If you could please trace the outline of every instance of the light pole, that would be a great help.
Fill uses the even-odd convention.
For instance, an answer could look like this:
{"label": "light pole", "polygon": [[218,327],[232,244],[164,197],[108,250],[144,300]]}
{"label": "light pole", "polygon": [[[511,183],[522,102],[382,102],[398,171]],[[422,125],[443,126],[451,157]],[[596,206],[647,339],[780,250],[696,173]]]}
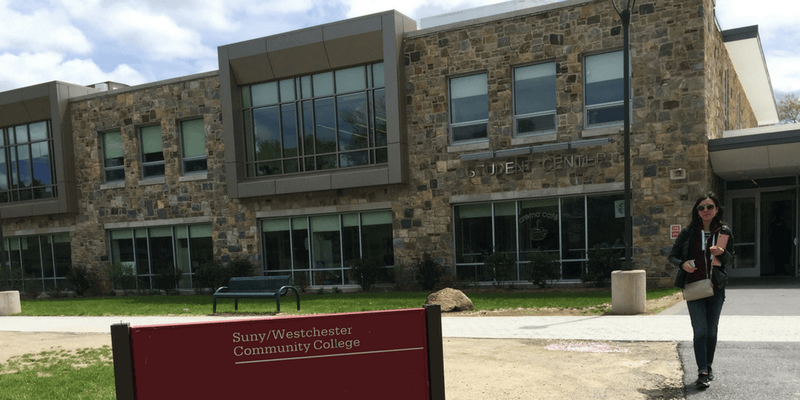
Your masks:
{"label": "light pole", "polygon": [[624,234],[625,244],[625,261],[623,265],[623,270],[633,270],[633,237],[632,216],[631,193],[630,126],[631,115],[630,114],[631,105],[630,58],[630,46],[629,31],[631,15],[635,5],[635,0],[611,0],[616,11],[619,15],[623,26],[623,61],[624,119],[623,127],[624,133],[624,186],[625,230]]}

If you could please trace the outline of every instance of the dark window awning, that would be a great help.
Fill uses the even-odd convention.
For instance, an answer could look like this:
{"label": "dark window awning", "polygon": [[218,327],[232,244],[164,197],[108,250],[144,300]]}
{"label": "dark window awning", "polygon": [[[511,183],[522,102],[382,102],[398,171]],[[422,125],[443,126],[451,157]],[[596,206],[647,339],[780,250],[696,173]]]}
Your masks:
{"label": "dark window awning", "polygon": [[725,132],[724,138],[709,140],[708,147],[712,167],[715,174],[728,181],[776,177],[796,176],[800,174],[800,124],[789,124],[734,131]]}

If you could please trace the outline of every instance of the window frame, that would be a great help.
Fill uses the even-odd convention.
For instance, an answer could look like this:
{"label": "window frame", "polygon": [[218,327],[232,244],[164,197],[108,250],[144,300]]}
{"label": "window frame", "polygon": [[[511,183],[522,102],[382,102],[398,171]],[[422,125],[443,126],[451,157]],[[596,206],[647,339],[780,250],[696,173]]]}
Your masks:
{"label": "window frame", "polygon": [[[488,72],[484,71],[465,75],[453,76],[449,78],[447,83],[448,87],[448,94],[449,132],[450,142],[454,144],[462,144],[488,141],[489,137],[489,128],[488,130],[489,114],[488,87]],[[467,78],[476,77],[481,75],[485,78],[486,82],[484,95],[486,99],[485,105],[486,109],[485,112],[486,118],[468,120],[455,122],[456,113],[454,111],[454,99],[459,98],[464,98],[465,96],[459,97],[455,97],[453,83],[457,80]],[[477,127],[482,125],[485,127],[484,131],[485,133],[483,137],[475,137],[463,139],[457,139],[455,131],[457,128],[470,127]]]}
{"label": "window frame", "polygon": [[[0,203],[13,203],[45,199],[57,198],[57,175],[55,165],[55,155],[53,143],[52,121],[47,119],[0,127],[0,166],[5,174],[4,180],[0,186]],[[47,177],[41,173],[45,169],[37,168],[44,152],[47,152]],[[47,178],[50,183],[43,183],[37,178]],[[24,138],[20,138],[18,130],[24,130]],[[41,136],[42,131],[34,129],[38,126],[44,130],[45,135]]]}
{"label": "window frame", "polygon": [[[385,104],[386,93],[383,61],[314,73],[281,80],[277,80],[241,86],[242,102],[243,133],[245,137],[246,173],[248,179],[258,179],[276,176],[312,172],[322,172],[340,169],[388,164],[388,143],[385,130]],[[359,119],[356,124],[349,122],[350,118]],[[362,128],[357,133],[352,127]],[[361,101],[353,102],[359,96]]]}
{"label": "window frame", "polygon": [[[103,173],[104,182],[108,183],[115,182],[125,182],[125,165],[124,148],[121,129],[117,129],[115,130],[105,131],[100,134],[101,138],[101,146]],[[121,162],[119,165],[107,166],[107,136],[111,134],[118,134],[122,153]],[[118,179],[109,179],[109,173],[114,171],[122,171],[122,177]]]}
{"label": "window frame", "polygon": [[[558,66],[555,60],[532,64],[520,65],[512,68],[512,83],[513,87],[512,94],[512,104],[514,135],[516,137],[532,137],[556,133],[558,129],[557,96],[555,85],[558,73]],[[553,81],[553,98],[552,109],[545,110],[526,113],[518,113],[517,106],[517,102],[519,90],[517,83],[517,74],[521,69],[547,65],[552,65],[553,71],[552,77]],[[542,117],[552,114],[553,123],[553,127],[548,129],[536,130],[524,133],[520,133],[519,128],[520,121],[529,118]]]}
{"label": "window frame", "polygon": [[[142,179],[150,179],[164,177],[166,173],[163,139],[163,129],[160,124],[156,125],[149,125],[138,127],[139,149],[141,168]],[[155,129],[157,128],[159,133],[158,137],[159,139],[158,143],[160,148],[161,159],[152,161],[146,161],[146,154],[156,154],[156,152],[149,153],[145,153],[145,130]],[[155,169],[156,173],[148,172],[148,169]]]}
{"label": "window frame", "polygon": [[[178,121],[178,125],[180,133],[180,152],[182,173],[185,175],[207,173],[208,169],[208,161],[206,140],[205,133],[205,122],[203,117],[199,117],[197,118],[191,118]],[[186,136],[184,126],[185,123],[194,122],[199,120],[202,125],[203,130],[202,132],[203,146],[204,151],[202,155],[196,156],[185,156],[185,150]],[[187,169],[187,163],[195,163],[204,160],[205,168],[201,170],[191,170]]]}
{"label": "window frame", "polygon": [[620,79],[624,78],[624,72],[622,72],[624,68],[624,55],[622,50],[611,51],[598,53],[588,54],[584,57],[583,63],[584,73],[583,71],[584,109],[583,113],[584,121],[584,127],[587,129],[622,125],[624,122],[624,117],[622,116],[618,119],[611,121],[605,121],[593,123],[590,122],[590,113],[593,111],[619,109],[619,113],[624,113],[624,82],[620,81],[620,99],[618,100],[599,103],[588,104],[589,95],[589,91],[587,87],[589,83],[589,72],[588,60],[594,57],[605,56],[617,53],[622,59],[619,69],[623,75]]}

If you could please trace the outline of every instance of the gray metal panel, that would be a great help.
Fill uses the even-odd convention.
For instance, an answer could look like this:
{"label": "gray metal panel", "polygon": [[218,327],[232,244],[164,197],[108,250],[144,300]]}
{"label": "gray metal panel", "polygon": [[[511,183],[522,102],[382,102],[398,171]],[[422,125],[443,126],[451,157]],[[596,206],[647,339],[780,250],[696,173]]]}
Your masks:
{"label": "gray metal panel", "polygon": [[314,191],[328,190],[332,188],[331,183],[331,174],[322,174],[320,175],[311,175],[284,179],[280,179],[275,182],[277,194],[287,194]]}
{"label": "gray metal panel", "polygon": [[269,58],[265,53],[256,55],[230,60],[230,66],[236,81],[239,85],[244,85],[272,80],[276,78]]}
{"label": "gray metal panel", "polygon": [[358,18],[334,23],[323,26],[323,36],[325,41],[343,38],[345,38],[371,32],[381,32],[383,28],[381,18],[382,14],[374,14]]}
{"label": "gray metal panel", "polygon": [[266,52],[272,52],[291,49],[308,45],[321,43],[324,39],[323,35],[323,31],[321,27],[315,27],[268,37],[266,38],[267,44]]}
{"label": "gray metal panel", "polygon": [[333,189],[339,189],[363,187],[369,186],[384,185],[388,184],[388,170],[387,166],[382,168],[375,169],[347,171],[343,170],[331,176],[331,185]]}
{"label": "gray metal panel", "polygon": [[388,168],[388,183],[393,184],[406,182],[407,170],[405,167],[408,163],[407,159],[409,150],[407,143],[397,143],[395,144],[389,144],[388,149],[388,161],[389,159]]}
{"label": "gray metal panel", "polygon": [[323,71],[331,69],[331,66],[325,46],[322,42],[318,42],[283,50],[273,51],[269,53],[269,58],[274,72],[275,78],[283,78]]}
{"label": "gray metal panel", "polygon": [[375,31],[361,34],[345,38],[326,40],[325,45],[326,53],[330,61],[331,68],[339,68],[354,65],[364,64],[383,60],[384,53],[384,49],[381,31]]}
{"label": "gray metal panel", "polygon": [[263,54],[267,52],[267,42],[266,38],[259,38],[224,46],[221,47],[227,49],[227,59],[232,60],[249,57],[260,54]]}
{"label": "gray metal panel", "polygon": [[277,194],[274,180],[260,180],[256,181],[250,181],[240,182],[238,185],[238,196],[242,198],[264,196],[268,196]]}

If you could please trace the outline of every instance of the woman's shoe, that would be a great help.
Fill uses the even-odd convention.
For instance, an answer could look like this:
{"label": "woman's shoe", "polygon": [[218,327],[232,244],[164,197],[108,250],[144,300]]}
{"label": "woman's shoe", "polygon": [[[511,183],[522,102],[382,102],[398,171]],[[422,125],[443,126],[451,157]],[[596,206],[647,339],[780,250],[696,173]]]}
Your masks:
{"label": "woman's shoe", "polygon": [[709,375],[708,373],[702,373],[698,375],[698,379],[696,380],[695,385],[696,386],[700,388],[706,388],[710,386],[710,382]]}

